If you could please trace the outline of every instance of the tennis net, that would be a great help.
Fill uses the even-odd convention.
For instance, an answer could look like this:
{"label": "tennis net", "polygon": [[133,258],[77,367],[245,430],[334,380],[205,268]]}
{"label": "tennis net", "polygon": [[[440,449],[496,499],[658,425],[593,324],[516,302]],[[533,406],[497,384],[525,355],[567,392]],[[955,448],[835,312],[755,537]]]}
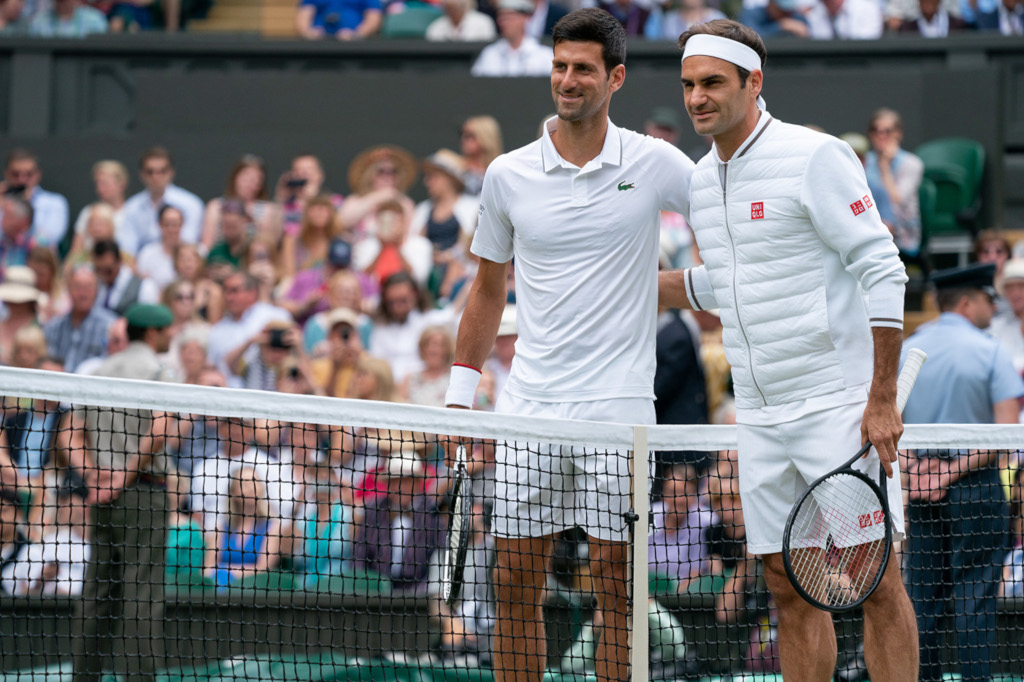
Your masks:
{"label": "tennis net", "polygon": [[[758,561],[745,552],[732,426],[643,426],[533,418],[272,393],[109,379],[0,368],[2,404],[0,472],[0,678],[22,682],[55,674],[100,680],[105,673],[132,679],[450,680],[517,679],[532,665],[547,679],[712,679],[743,673],[771,676],[779,672],[775,613]],[[999,464],[949,492],[954,499],[910,503],[908,540],[897,554],[924,629],[921,659],[951,673],[1024,679],[1024,562],[1021,557],[1020,476],[1014,452],[1024,444],[1024,427],[909,426],[901,444],[924,459],[954,451],[1000,451]],[[448,510],[445,446],[452,436],[472,443],[474,504],[465,580],[459,599],[449,607],[440,597],[439,579]],[[536,484],[542,504],[600,466],[612,471],[610,487],[631,492],[621,507],[612,491],[559,501],[560,517],[532,517],[529,531],[547,535],[548,542],[502,541],[515,500],[495,500],[495,490],[514,490],[496,461],[517,463],[516,482]],[[861,623],[857,613],[836,617],[839,679],[865,679]],[[988,558],[969,567],[942,565],[940,560],[972,549]],[[499,599],[508,604],[506,625],[498,626]],[[499,648],[501,626],[511,647]]]}

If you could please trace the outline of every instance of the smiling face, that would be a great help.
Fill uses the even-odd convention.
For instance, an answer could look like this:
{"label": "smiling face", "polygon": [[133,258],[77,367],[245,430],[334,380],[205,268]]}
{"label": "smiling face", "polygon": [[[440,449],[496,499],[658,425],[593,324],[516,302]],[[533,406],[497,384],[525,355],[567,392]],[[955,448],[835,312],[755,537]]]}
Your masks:
{"label": "smiling face", "polygon": [[684,105],[698,135],[712,135],[721,152],[727,150],[729,156],[752,131],[758,119],[757,98],[761,91],[762,77],[760,70],[751,72],[743,88],[736,65],[721,59],[701,55],[688,57],[682,62],[681,79],[684,91]]}
{"label": "smiling face", "polygon": [[575,122],[607,117],[611,94],[623,86],[626,68],[621,64],[614,67],[610,72],[606,70],[600,42],[561,41],[554,46],[554,57],[552,65],[551,82],[552,95],[560,120]]}

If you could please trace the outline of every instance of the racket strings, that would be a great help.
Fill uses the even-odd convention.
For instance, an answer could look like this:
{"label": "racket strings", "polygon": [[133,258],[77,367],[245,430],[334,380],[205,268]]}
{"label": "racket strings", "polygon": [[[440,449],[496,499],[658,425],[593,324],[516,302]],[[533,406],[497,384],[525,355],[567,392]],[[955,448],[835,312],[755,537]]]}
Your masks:
{"label": "racket strings", "polygon": [[881,498],[869,484],[857,476],[840,472],[824,480],[805,497],[795,515],[790,538],[790,562],[797,582],[812,600],[826,606],[843,607],[857,603],[869,593],[883,569],[887,557],[886,520]]}

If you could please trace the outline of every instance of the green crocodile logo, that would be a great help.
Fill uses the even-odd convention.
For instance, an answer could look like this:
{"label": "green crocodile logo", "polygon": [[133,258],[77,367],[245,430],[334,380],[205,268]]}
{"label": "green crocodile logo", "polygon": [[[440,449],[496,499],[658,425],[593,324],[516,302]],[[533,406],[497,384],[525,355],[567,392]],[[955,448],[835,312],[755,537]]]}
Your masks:
{"label": "green crocodile logo", "polygon": [[618,191],[624,191],[636,188],[635,187],[635,183],[630,183],[620,182],[618,185]]}

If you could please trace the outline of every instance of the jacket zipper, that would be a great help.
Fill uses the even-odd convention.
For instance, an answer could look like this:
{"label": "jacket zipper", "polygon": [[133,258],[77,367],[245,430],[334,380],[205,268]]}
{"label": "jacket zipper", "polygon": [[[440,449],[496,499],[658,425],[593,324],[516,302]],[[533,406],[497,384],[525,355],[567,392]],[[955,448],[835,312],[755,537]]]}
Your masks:
{"label": "jacket zipper", "polygon": [[737,264],[736,245],[729,225],[727,199],[727,186],[728,162],[724,162],[723,167],[723,209],[726,232],[730,240],[733,264],[732,268],[734,308],[738,325],[742,335],[748,351],[748,364],[751,377],[754,386],[761,398],[763,405],[767,405],[766,399],[756,380],[752,360],[752,351],[750,343],[740,316],[737,289]]}

